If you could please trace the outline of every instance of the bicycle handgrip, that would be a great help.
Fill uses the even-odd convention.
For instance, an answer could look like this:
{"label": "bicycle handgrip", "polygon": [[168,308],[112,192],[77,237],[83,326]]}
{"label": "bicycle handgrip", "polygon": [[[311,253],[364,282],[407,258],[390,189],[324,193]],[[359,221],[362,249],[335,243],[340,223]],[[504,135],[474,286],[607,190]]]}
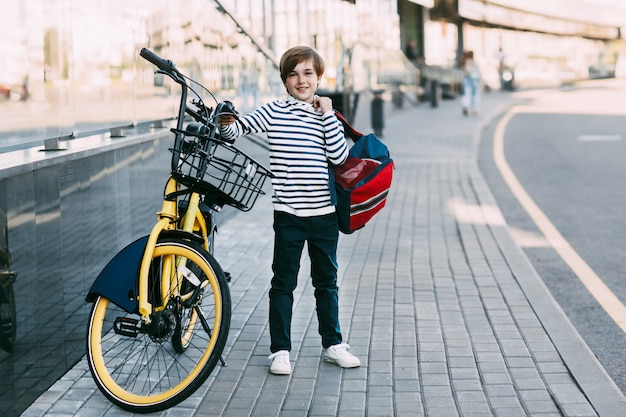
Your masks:
{"label": "bicycle handgrip", "polygon": [[219,103],[218,104],[215,113],[216,115],[227,114],[231,115],[237,118],[239,114],[235,108],[232,102],[228,101],[224,101]]}
{"label": "bicycle handgrip", "polygon": [[167,60],[160,57],[152,51],[146,48],[142,48],[140,52],[140,56],[147,60],[156,66],[163,71],[170,73],[177,72],[175,65],[171,60]]}

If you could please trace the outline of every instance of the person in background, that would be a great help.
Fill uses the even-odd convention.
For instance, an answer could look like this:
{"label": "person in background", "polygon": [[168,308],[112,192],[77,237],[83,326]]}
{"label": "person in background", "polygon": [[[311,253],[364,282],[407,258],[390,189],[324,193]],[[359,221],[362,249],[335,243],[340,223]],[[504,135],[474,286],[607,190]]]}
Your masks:
{"label": "person in background", "polygon": [[463,115],[468,115],[468,113],[475,114],[479,112],[482,85],[481,74],[479,67],[475,60],[473,51],[465,51],[462,56],[460,62],[460,67],[463,72],[463,80],[462,85],[463,89],[462,104],[462,109]]}
{"label": "person in background", "polygon": [[408,60],[412,62],[413,64],[417,66],[418,62],[417,63],[419,56],[417,45],[417,41],[414,39],[409,39],[405,47],[404,53]]}
{"label": "person in background", "polygon": [[220,131],[223,139],[232,140],[239,136],[254,133],[266,133],[269,141],[270,165],[273,175],[274,237],[273,276],[269,293],[270,369],[271,374],[288,375],[292,372],[290,359],[293,292],[296,287],[302,251],[306,242],[311,264],[311,275],[315,298],[319,332],[324,350],[324,360],[345,368],[360,367],[360,361],[348,351],[349,345],[343,342],[339,321],[337,271],[338,222],[329,177],[329,168],[343,164],[348,156],[348,147],[344,134],[343,126],[334,113],[331,98],[318,96],[316,92],[324,72],[324,61],[314,49],[306,46],[296,46],[286,51],[281,58],[279,67],[281,79],[288,93],[286,97],[267,103],[251,113],[239,118],[224,115],[220,117]]}

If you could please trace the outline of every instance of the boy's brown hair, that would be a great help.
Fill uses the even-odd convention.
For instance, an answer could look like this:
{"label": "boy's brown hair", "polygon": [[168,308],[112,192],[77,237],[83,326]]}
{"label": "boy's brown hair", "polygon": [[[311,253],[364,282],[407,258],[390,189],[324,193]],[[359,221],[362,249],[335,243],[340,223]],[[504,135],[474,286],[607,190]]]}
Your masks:
{"label": "boy's brown hair", "polygon": [[279,64],[281,80],[285,83],[290,72],[301,62],[309,60],[312,60],[314,70],[315,70],[318,77],[322,76],[324,72],[324,62],[322,58],[314,49],[307,46],[297,46],[289,49],[281,56],[280,65]]}

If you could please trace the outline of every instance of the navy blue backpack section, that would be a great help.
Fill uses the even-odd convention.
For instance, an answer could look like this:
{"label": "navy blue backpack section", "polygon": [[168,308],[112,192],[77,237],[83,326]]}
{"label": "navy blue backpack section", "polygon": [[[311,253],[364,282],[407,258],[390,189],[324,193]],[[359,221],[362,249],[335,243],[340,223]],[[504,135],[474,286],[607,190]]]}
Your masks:
{"label": "navy blue backpack section", "polygon": [[392,181],[394,166],[387,147],[379,138],[372,134],[365,135],[355,130],[339,112],[335,112],[339,120],[343,123],[345,132],[355,143],[350,149],[348,158],[344,164],[334,168],[334,179],[337,197],[337,212],[339,223],[339,228],[342,233],[349,234],[361,228],[377,213],[385,206],[388,194]]}

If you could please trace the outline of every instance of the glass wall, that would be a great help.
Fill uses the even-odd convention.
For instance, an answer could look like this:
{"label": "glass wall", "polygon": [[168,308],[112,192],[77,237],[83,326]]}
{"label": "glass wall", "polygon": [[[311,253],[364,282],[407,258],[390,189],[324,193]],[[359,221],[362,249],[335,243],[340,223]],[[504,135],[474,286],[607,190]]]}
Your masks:
{"label": "glass wall", "polygon": [[0,60],[1,88],[7,92],[0,100],[0,145],[3,149],[42,144],[45,138],[71,138],[95,131],[107,130],[115,126],[129,125],[139,120],[167,117],[171,112],[171,106],[165,100],[154,100],[163,91],[153,83],[151,70],[143,72],[137,65],[136,53],[139,46],[147,43],[146,18],[153,13],[159,2],[110,0],[106,2],[70,0],[27,0],[19,2],[10,2],[3,5],[3,24],[0,29],[0,50],[6,51],[4,59]]}
{"label": "glass wall", "polygon": [[[384,62],[386,67],[381,71],[398,73],[404,78],[412,76],[398,49],[399,31],[396,0],[363,0],[355,3],[339,0],[183,0],[174,2],[162,0],[23,0],[3,5],[3,24],[0,28],[0,49],[4,55],[0,63],[0,152],[34,146],[43,146],[43,139],[54,138],[66,140],[174,116],[178,92],[169,80],[154,74],[154,66],[138,57],[139,50],[144,46],[177,63],[179,69],[211,90],[220,100],[231,99],[246,112],[266,99],[284,93],[275,66],[281,53],[294,44],[306,44],[316,47],[327,61],[327,71],[321,88],[333,90],[370,88],[383,79],[377,73]],[[348,68],[359,68],[361,72],[349,72]]]}

